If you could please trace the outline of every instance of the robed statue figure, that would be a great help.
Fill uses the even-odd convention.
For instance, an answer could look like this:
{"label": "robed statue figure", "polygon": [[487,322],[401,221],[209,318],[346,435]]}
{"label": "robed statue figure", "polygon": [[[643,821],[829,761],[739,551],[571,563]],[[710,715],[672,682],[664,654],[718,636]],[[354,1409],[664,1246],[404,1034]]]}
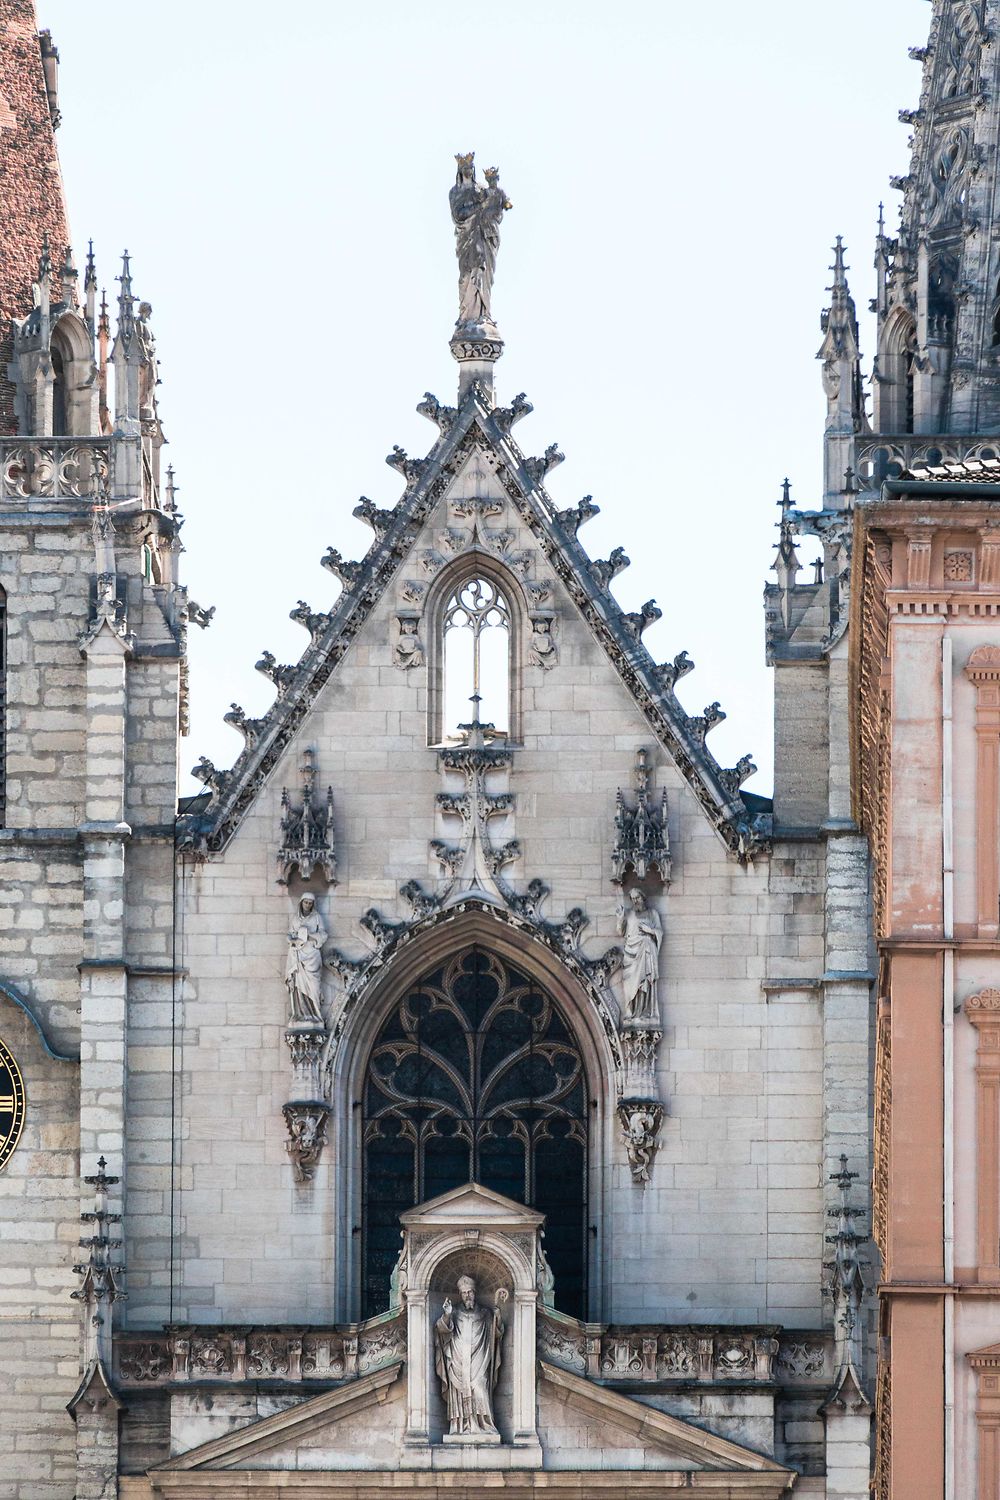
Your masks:
{"label": "robed statue figure", "polygon": [[306,1022],[323,1027],[322,1000],[323,947],[329,936],[326,926],[316,909],[315,897],[307,892],[300,898],[288,934],[288,951],[285,976],[290,1005],[290,1020],[292,1024]]}
{"label": "robed statue figure", "polygon": [[475,1281],[465,1274],[458,1279],[459,1306],[455,1308],[450,1297],[445,1298],[441,1315],[434,1327],[435,1351],[435,1370],[447,1409],[450,1435],[493,1435],[497,1432],[493,1411],[493,1397],[500,1369],[501,1346],[505,1328],[499,1308],[509,1295],[502,1287],[496,1294],[497,1306],[491,1310],[477,1303]]}
{"label": "robed statue figure", "polygon": [[618,933],[625,938],[623,954],[623,978],[627,1019],[659,1024],[660,1018],[657,994],[660,946],[662,942],[662,927],[658,914],[649,906],[641,888],[633,887],[629,893],[629,905],[620,904],[616,913]]}
{"label": "robed statue figure", "polygon": [[485,169],[485,186],[477,183],[473,153],[456,156],[457,171],[455,184],[450,191],[449,200],[456,236],[456,250],[459,266],[459,316],[456,327],[492,324],[491,294],[498,250],[502,215],[511,205],[499,183],[497,167]]}

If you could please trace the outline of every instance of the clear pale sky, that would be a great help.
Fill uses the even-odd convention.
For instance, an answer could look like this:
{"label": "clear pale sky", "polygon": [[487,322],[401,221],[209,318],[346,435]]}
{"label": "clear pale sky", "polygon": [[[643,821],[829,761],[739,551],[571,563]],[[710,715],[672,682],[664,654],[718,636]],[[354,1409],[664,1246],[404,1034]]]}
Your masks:
{"label": "clear pale sky", "polygon": [[558,440],[567,460],[549,479],[561,506],[591,492],[603,511],[580,535],[593,557],[623,544],[633,563],[613,587],[627,609],[654,595],[664,616],[644,637],[657,660],[687,648],[698,667],[680,686],[689,712],[717,698],[729,715],[708,742],[725,765],[751,749],[761,770],[748,789],[771,790],[771,682],[763,660],[762,588],[773,557],[775,503],[786,471],[799,506],[819,505],[824,404],[816,353],[834,234],[844,234],[866,357],[870,357],[873,235],[880,197],[894,227],[899,205],[887,177],[908,168],[907,134],[896,111],[916,105],[921,73],[905,49],[924,42],[932,8],[922,0],[727,0],[697,5],[675,0],[507,0],[499,6],[460,6],[440,0],[302,0],[286,6],[247,0],[37,0],[61,54],[61,155],[79,258],[93,236],[100,277],[112,294],[122,247],[132,252],[135,290],[152,304],[161,365],[160,407],[185,514],[183,574],[195,599],[218,610],[209,632],[191,631],[193,731],[181,750],[184,771],[203,753],[227,767],[243,743],[220,719],[234,698],[256,715],[274,695],[253,665],[264,648],[296,661],[309,637],[286,617],[299,598],[327,609],[339,586],[318,564],[327,544],[361,557],[372,533],[350,515],[362,492],[384,507],[397,500],[402,483],[383,461],[394,443],[423,455],[436,430],[413,410],[425,389],[453,401],[458,373],[446,347],[458,307],[448,195],[456,152],[474,149],[481,167],[496,162],[515,209],[505,219],[493,305],[507,348],[496,375],[501,399],[524,389],[536,408],[516,434],[529,453]]}

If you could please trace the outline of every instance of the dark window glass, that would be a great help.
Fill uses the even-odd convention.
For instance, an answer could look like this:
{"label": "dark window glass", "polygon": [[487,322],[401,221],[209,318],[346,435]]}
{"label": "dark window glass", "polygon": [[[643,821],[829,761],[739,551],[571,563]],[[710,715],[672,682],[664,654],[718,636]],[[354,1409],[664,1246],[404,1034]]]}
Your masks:
{"label": "dark window glass", "polygon": [[373,1316],[387,1308],[390,1276],[400,1248],[398,1215],[405,1210],[471,1180],[546,1213],[545,1249],[555,1278],[557,1306],[573,1316],[586,1317],[587,1185],[587,1094],[582,1059],[573,1034],[549,995],[521,972],[485,949],[469,948],[435,969],[410,990],[381,1028],[370,1057],[363,1092],[363,1317]]}

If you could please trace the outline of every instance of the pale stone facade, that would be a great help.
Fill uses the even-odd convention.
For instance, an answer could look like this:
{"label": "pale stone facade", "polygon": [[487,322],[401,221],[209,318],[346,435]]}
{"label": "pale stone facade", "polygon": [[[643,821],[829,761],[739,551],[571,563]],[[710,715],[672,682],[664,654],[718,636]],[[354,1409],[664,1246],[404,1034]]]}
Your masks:
{"label": "pale stone facade", "polygon": [[[49,218],[16,227],[34,276],[10,302],[9,419],[0,443],[0,579],[6,594],[6,784],[0,1032],[24,1075],[28,1123],[0,1178],[5,1282],[0,1498],[363,1492],[386,1488],[472,1496],[488,1484],[598,1496],[683,1487],[719,1495],[861,1498],[868,1495],[876,1267],[866,1262],[874,963],[868,905],[868,845],[852,815],[848,578],[856,489],[845,468],[866,474],[855,317],[839,248],[822,353],[829,406],[826,492],[821,512],[783,510],[776,573],[765,599],[776,694],[774,801],[740,792],[752,763],[720,768],[706,743],[719,705],[689,717],[672,690],[691,662],[654,663],[641,641],[656,604],[624,614],[610,588],[626,558],[590,559],[578,534],[594,506],[557,509],[544,484],[561,455],[525,456],[511,434],[527,403],[498,404],[493,375],[503,346],[489,303],[503,191],[462,157],[451,207],[459,229],[480,213],[481,240],[461,239],[457,404],[420,403],[438,433],[425,458],[389,455],[404,490],[391,511],[358,505],[375,538],[364,560],[323,559],[345,587],[328,615],[296,608],[310,641],[297,665],[261,660],[277,700],[259,721],[232,710],[247,747],[229,772],[198,763],[206,795],[177,803],[178,739],[185,729],[185,628],[208,621],[175,579],[178,523],[169,479],[161,484],[153,343],[125,263],[114,341],[89,264],[81,298],[61,244],[66,226],[54,177]],[[499,1441],[447,1442],[431,1332],[461,1273],[503,1314],[493,1397]],[[488,1035],[476,1022],[472,1098],[449,1112],[429,1086],[430,1017],[481,1004],[486,974],[531,1065],[494,1119],[481,1109]],[[447,647],[473,586],[503,623],[504,671],[466,681],[477,697],[458,731]],[[6,73],[31,75],[14,108],[26,137],[52,139],[54,63],[35,43],[32,5],[21,0]],[[826,580],[798,583],[797,535],[821,538]],[[392,1140],[416,1139],[412,1169],[375,1154],[395,1090]],[[500,1160],[508,1138],[528,1141],[520,1187],[502,1192]],[[468,1057],[442,1045],[440,1077],[460,1096]],[[560,1136],[535,1130],[558,1095]],[[469,1172],[440,1144],[470,1140]],[[497,731],[479,719],[490,692]],[[545,1141],[564,1142],[554,1172]]]}

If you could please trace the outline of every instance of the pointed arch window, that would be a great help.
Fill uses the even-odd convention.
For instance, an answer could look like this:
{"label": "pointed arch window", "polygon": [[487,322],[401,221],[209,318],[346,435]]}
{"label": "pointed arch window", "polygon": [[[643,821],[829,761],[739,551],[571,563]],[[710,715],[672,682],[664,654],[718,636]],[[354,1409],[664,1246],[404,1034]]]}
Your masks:
{"label": "pointed arch window", "polygon": [[411,987],[381,1027],[368,1060],[362,1096],[363,1201],[362,1208],[362,1317],[372,1316],[388,1307],[389,1280],[400,1250],[399,1213],[469,1181],[476,1182],[546,1214],[545,1249],[554,1276],[556,1306],[573,1316],[586,1317],[588,1206],[588,1093],[582,1054],[570,1026],[551,997],[530,978],[492,952],[473,945],[444,962]]}
{"label": "pointed arch window", "polygon": [[443,650],[443,738],[456,738],[462,733],[459,726],[477,718],[485,724],[492,724],[498,735],[508,736],[511,728],[511,675],[512,611],[507,597],[495,580],[477,572],[463,581],[447,599],[442,620]]}

